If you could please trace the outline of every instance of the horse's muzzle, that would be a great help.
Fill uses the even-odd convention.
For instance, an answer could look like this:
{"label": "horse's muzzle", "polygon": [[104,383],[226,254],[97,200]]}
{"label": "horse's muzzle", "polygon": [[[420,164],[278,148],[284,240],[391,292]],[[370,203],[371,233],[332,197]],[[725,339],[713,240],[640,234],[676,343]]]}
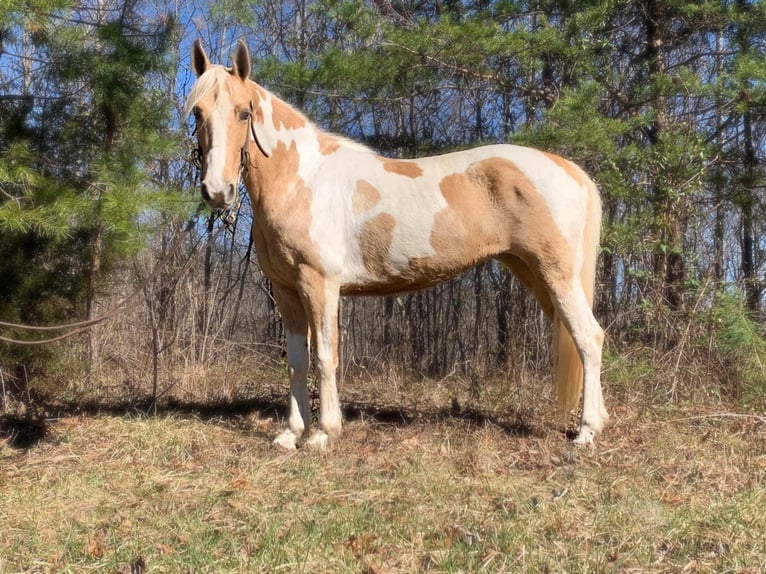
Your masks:
{"label": "horse's muzzle", "polygon": [[235,199],[236,195],[236,186],[233,184],[226,184],[217,189],[213,189],[204,182],[201,185],[201,193],[204,200],[212,209],[226,209],[231,206]]}

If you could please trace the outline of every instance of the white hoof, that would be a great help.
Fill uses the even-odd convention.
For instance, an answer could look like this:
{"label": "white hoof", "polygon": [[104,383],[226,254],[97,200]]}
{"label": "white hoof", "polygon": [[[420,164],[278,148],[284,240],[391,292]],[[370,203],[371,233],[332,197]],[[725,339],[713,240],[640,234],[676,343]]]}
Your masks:
{"label": "white hoof", "polygon": [[330,443],[330,439],[327,433],[322,430],[316,430],[312,435],[306,442],[306,446],[319,450],[325,450],[329,447]]}
{"label": "white hoof", "polygon": [[588,446],[593,445],[596,432],[591,428],[586,425],[582,425],[580,430],[577,436],[573,441],[576,446]]}
{"label": "white hoof", "polygon": [[297,449],[298,436],[290,429],[286,429],[276,437],[273,442],[273,445],[279,447],[283,449],[292,451]]}

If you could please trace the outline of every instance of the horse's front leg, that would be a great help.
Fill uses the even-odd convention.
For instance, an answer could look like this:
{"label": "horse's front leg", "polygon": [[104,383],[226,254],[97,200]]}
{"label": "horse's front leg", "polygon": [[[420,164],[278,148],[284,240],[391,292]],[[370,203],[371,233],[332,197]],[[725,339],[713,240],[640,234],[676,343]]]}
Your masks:
{"label": "horse's front leg", "polygon": [[317,274],[308,274],[307,281],[303,284],[301,292],[309,317],[315,352],[315,365],[319,388],[320,411],[319,427],[308,440],[306,445],[322,449],[326,448],[331,440],[337,438],[341,434],[342,418],[336,380],[336,374],[338,366],[338,348],[339,344],[338,323],[339,301],[340,297],[338,285],[327,280]]}
{"label": "horse's front leg", "polygon": [[307,378],[309,366],[308,325],[304,309],[298,294],[274,285],[273,289],[274,297],[281,315],[286,334],[287,355],[290,384],[290,392],[288,426],[274,441],[274,445],[290,450],[297,449],[297,444],[310,424],[310,410],[307,386]]}

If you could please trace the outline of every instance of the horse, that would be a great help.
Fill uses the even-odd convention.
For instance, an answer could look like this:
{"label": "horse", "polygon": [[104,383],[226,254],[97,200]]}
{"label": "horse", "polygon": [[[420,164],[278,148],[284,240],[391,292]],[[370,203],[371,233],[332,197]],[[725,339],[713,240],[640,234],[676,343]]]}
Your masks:
{"label": "horse", "polygon": [[[201,195],[212,209],[227,209],[235,202],[241,177],[252,204],[252,236],[260,267],[270,281],[285,330],[290,392],[287,426],[274,440],[275,445],[291,450],[303,445],[324,449],[341,434],[342,416],[337,388],[339,299],[346,295],[386,295],[428,287],[454,277],[485,260],[496,259],[508,267],[533,295],[553,323],[554,377],[559,412],[566,418],[583,403],[575,444],[590,445],[608,419],[601,390],[601,361],[604,333],[592,312],[602,208],[597,187],[579,166],[561,157],[531,148],[512,145],[493,145],[412,160],[386,158],[355,141],[321,130],[293,107],[250,79],[251,61],[247,45],[240,39],[233,54],[231,68],[212,64],[198,39],[191,50],[191,67],[197,77],[185,101],[185,115],[194,115],[201,170]],[[311,418],[307,381],[312,347],[319,390],[319,427],[309,436]]]}

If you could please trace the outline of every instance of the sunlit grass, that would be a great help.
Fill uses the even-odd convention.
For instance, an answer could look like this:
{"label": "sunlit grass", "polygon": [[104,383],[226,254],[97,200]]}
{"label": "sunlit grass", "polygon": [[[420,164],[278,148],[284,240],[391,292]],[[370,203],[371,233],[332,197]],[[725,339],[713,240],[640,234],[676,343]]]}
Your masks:
{"label": "sunlit grass", "polygon": [[[418,414],[394,423],[375,421],[365,414],[348,422],[342,439],[327,452],[300,451],[286,455],[269,444],[281,424],[259,414],[208,420],[178,415],[144,418],[99,415],[50,421],[46,437],[24,450],[3,445],[0,454],[0,572],[128,572],[143,569],[153,572],[592,572],[760,572],[766,567],[766,426],[759,416],[720,416],[701,407],[613,408],[613,421],[594,450],[579,450],[566,441],[543,401],[519,416],[520,404],[497,408],[500,387],[488,388],[478,399],[462,381],[439,383],[437,393],[417,399]],[[382,404],[396,402],[378,389]]]}

